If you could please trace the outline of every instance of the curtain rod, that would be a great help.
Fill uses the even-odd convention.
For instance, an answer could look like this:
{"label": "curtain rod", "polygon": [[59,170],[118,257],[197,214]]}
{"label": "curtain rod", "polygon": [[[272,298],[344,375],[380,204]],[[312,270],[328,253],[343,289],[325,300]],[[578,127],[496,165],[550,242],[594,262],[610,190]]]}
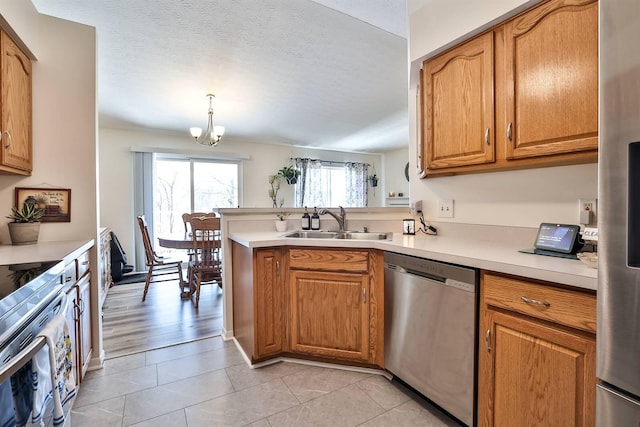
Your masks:
{"label": "curtain rod", "polygon": [[368,166],[371,166],[371,164],[367,163],[352,161],[351,162],[337,161],[326,160],[318,159],[303,158],[299,157],[295,158],[290,157],[290,160],[295,160],[299,159],[302,160],[319,161],[330,165],[333,164],[344,165],[349,164],[360,163],[364,164]]}

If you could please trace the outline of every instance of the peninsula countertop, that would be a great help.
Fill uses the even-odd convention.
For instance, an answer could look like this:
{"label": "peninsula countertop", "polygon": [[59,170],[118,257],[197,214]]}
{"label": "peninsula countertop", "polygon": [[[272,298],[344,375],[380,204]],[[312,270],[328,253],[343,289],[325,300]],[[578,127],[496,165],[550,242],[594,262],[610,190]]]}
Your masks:
{"label": "peninsula countertop", "polygon": [[518,250],[527,248],[528,244],[521,242],[494,241],[490,239],[458,236],[406,235],[394,232],[392,240],[357,240],[335,239],[291,238],[283,237],[291,232],[259,231],[257,232],[234,232],[229,234],[228,239],[250,248],[281,246],[331,247],[346,248],[371,248],[414,256],[534,279],[541,280],[591,290],[597,290],[597,269],[592,268],[577,260],[521,253]]}

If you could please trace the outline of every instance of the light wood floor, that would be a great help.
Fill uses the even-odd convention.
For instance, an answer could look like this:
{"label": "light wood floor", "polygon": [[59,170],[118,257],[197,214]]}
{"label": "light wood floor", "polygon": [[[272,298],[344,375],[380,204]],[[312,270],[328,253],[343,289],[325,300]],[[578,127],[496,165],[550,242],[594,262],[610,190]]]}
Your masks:
{"label": "light wood floor", "polygon": [[222,327],[222,290],[216,285],[202,286],[199,309],[195,311],[193,301],[180,299],[177,281],[151,283],[145,303],[141,301],[145,283],[138,283],[114,286],[109,291],[103,307],[103,341],[107,359],[191,341],[220,334]]}

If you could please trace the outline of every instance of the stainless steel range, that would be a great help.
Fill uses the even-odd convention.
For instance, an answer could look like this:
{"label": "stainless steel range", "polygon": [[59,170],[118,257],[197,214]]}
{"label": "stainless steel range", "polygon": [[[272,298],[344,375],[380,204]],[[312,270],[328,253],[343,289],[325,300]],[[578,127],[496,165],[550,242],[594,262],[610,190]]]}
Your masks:
{"label": "stainless steel range", "polygon": [[[21,408],[16,402],[16,388],[20,387],[20,381],[26,378],[25,370],[30,371],[28,367],[31,360],[45,345],[44,338],[37,336],[52,318],[65,311],[66,297],[63,291],[64,262],[59,261],[7,265],[0,265],[0,406],[0,425],[30,425],[28,419],[24,420],[25,405]],[[44,420],[44,425],[49,425],[52,421],[52,417]]]}

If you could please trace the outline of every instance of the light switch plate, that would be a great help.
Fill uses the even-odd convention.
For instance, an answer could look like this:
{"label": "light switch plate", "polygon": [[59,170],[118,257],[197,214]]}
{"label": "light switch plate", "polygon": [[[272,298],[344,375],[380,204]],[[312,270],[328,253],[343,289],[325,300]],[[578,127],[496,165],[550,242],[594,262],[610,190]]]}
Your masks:
{"label": "light switch plate", "polygon": [[439,199],[437,203],[437,217],[444,218],[453,218],[454,214],[453,199]]}

